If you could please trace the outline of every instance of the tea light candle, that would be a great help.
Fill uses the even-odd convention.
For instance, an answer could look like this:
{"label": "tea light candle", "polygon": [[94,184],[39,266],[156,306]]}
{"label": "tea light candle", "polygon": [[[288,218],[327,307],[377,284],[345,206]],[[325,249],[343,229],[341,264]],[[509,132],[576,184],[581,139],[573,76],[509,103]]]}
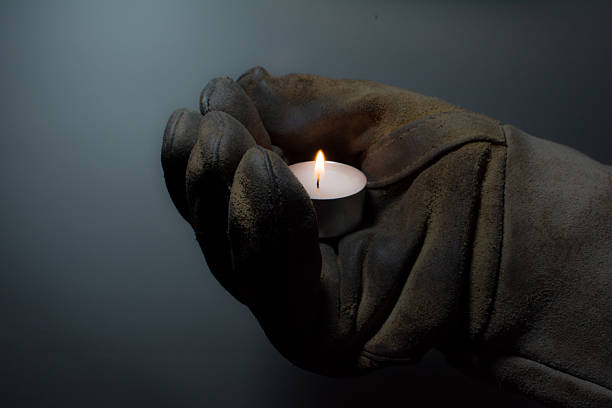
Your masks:
{"label": "tea light candle", "polygon": [[365,188],[367,181],[365,174],[356,168],[345,164],[332,161],[325,161],[323,153],[320,149],[315,161],[301,162],[288,166],[304,187],[312,200],[317,214],[319,233],[319,237],[324,238],[342,235],[356,228],[361,223],[365,193]]}

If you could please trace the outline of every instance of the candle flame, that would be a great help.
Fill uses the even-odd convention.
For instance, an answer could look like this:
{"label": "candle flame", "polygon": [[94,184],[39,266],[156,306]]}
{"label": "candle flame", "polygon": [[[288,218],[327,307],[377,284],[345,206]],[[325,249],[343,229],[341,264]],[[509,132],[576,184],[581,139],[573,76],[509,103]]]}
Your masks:
{"label": "candle flame", "polygon": [[319,188],[320,180],[323,175],[324,175],[325,169],[324,163],[325,159],[325,157],[322,150],[318,150],[315,161],[314,171],[316,179],[317,189]]}

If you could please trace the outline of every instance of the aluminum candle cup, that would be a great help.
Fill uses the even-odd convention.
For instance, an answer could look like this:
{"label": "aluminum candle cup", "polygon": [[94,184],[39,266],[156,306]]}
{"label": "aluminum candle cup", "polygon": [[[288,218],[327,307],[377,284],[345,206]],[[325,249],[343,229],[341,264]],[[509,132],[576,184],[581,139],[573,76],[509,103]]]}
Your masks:
{"label": "aluminum candle cup", "polygon": [[[322,154],[318,167],[315,161],[301,162],[288,166],[305,188],[313,202],[317,214],[319,234],[319,238],[328,238],[342,235],[358,227],[361,221],[365,196],[365,188],[367,181],[365,174],[352,166],[332,161],[322,161]],[[315,167],[324,168],[315,173]]]}

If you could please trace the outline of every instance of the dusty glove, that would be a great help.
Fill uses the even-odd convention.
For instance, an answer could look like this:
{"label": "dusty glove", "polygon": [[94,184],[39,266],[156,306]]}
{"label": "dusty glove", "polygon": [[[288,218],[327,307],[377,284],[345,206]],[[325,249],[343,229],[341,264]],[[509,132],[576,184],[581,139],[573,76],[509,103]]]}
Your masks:
{"label": "dusty glove", "polygon": [[[211,271],[224,287],[250,308],[274,346],[296,365],[328,375],[350,375],[391,364],[415,362],[433,346],[445,352],[452,364],[558,406],[612,406],[612,305],[610,287],[612,268],[612,170],[571,149],[529,136],[515,128],[430,97],[370,81],[337,80],[302,74],[273,77],[261,68],[253,68],[235,82],[228,78],[214,79],[202,90],[200,112],[179,109],[170,118],[164,136],[162,160],[167,187],[177,208],[193,228]],[[329,159],[360,167],[368,177],[365,217],[359,229],[332,241],[318,242],[316,213],[307,194],[286,164],[313,159],[317,149],[323,149]]]}

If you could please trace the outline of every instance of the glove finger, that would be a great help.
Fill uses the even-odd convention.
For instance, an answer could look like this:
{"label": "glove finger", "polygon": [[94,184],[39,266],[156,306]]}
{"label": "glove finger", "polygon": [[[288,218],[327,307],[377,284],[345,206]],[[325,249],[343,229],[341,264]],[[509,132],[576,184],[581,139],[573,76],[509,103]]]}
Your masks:
{"label": "glove finger", "polygon": [[167,123],[164,133],[162,146],[161,159],[166,185],[170,196],[174,204],[185,220],[190,221],[190,212],[186,201],[185,180],[185,173],[189,156],[192,149],[196,141],[199,127],[202,116],[199,112],[186,109],[177,109],[170,117]]}
{"label": "glove finger", "polygon": [[345,79],[339,80],[306,74],[296,74],[274,77],[261,67],[255,67],[243,74],[237,81],[245,90],[246,94],[253,100],[261,118],[274,144],[282,148],[287,158],[292,162],[312,159],[319,148],[325,149],[329,159],[359,165],[362,154],[374,140],[411,121],[440,112],[452,110],[457,108],[441,100],[371,81]]}
{"label": "glove finger", "polygon": [[269,149],[272,145],[268,133],[264,127],[253,101],[248,97],[240,85],[229,78],[215,78],[210,81],[201,92],[200,97],[200,110],[203,115],[212,111],[222,111],[228,113],[244,125],[259,145]]}
{"label": "glove finger", "polygon": [[325,324],[318,320],[325,303],[321,301],[320,280],[322,262],[318,239],[318,230],[314,207],[307,193],[280,157],[275,153],[256,146],[245,153],[235,173],[229,204],[229,231],[235,271],[243,285],[249,288],[246,303],[258,319],[267,335],[280,352],[299,365],[309,365],[308,360],[312,358],[312,350],[320,343],[319,334]]}
{"label": "glove finger", "polygon": [[226,112],[210,112],[204,116],[200,124],[197,140],[190,154],[185,175],[185,182],[192,225],[210,270],[224,287],[242,302],[241,288],[231,272],[232,267],[227,227],[228,205],[234,173],[244,153],[256,144],[246,128]]}
{"label": "glove finger", "polygon": [[253,289],[251,305],[258,308],[264,307],[274,299],[280,300],[284,299],[291,304],[300,296],[314,288],[318,282],[321,265],[316,217],[312,202],[301,184],[278,155],[260,147],[255,147],[245,153],[235,173],[229,204],[229,229],[236,270],[243,280]]}

